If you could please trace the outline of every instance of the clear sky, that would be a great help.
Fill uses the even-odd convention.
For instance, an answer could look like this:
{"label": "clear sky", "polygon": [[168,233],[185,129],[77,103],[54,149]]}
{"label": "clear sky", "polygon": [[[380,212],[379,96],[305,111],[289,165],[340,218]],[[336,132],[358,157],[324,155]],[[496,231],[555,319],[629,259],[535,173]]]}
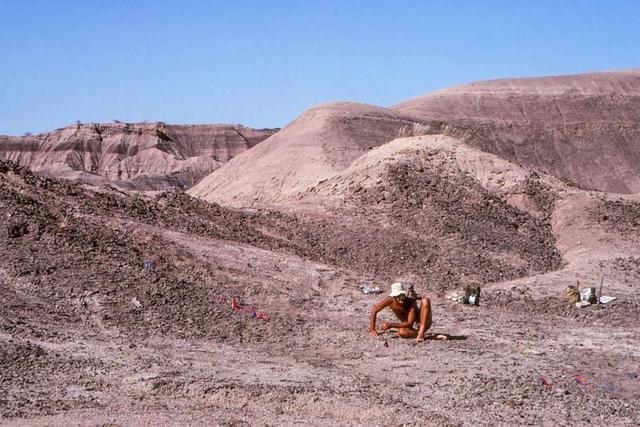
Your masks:
{"label": "clear sky", "polygon": [[75,122],[160,121],[171,123],[237,123],[255,127],[283,127],[308,107],[327,101],[345,100],[388,106],[427,92],[465,82],[495,78],[552,75],[640,67],[640,1],[604,0],[405,1],[383,0],[231,0],[227,1],[97,0],[0,0],[0,134],[18,135],[55,129]]}

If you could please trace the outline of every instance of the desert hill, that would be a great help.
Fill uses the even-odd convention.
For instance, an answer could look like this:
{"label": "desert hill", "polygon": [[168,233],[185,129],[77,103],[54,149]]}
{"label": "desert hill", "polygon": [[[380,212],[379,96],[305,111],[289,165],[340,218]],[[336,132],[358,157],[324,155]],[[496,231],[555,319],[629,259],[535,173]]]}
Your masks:
{"label": "desert hill", "polygon": [[[472,247],[478,261],[482,256],[479,251],[491,247],[491,260],[486,263],[490,271],[497,271],[503,254],[515,266],[520,255],[526,266],[520,275],[536,277],[534,272],[554,270],[559,274],[582,275],[594,269],[593,262],[609,262],[616,258],[640,255],[640,248],[633,247],[633,239],[618,238],[613,226],[617,223],[621,224],[620,232],[632,235],[640,217],[637,208],[640,195],[619,195],[580,189],[552,176],[510,162],[497,155],[486,153],[462,143],[456,138],[444,135],[426,135],[397,139],[367,152],[342,172],[300,194],[294,203],[311,211],[317,206],[325,206],[325,212],[340,212],[335,221],[356,218],[376,223],[381,233],[387,228],[399,232],[406,229],[430,241],[444,259],[468,259],[455,269],[458,273],[449,278],[441,277],[437,282],[458,284],[473,279],[473,273],[461,271],[471,264],[476,272],[480,265],[461,253]],[[405,266],[400,268],[420,272],[420,266]],[[509,211],[515,213],[515,223],[507,220]],[[430,271],[422,276],[433,278],[438,275]],[[531,243],[548,242],[534,249]]]}
{"label": "desert hill", "polygon": [[270,129],[257,130],[241,126],[223,125],[168,125],[161,123],[128,123],[93,124],[74,125],[36,136],[12,137],[0,136],[0,159],[16,161],[43,175],[80,181],[99,185],[109,183],[119,188],[133,191],[166,190],[176,187],[184,188],[189,187],[230,159],[254,146],[277,131]]}
{"label": "desert hill", "polygon": [[337,103],[320,105],[305,112],[288,126],[259,146],[244,153],[203,180],[189,192],[192,196],[233,206],[290,206],[313,186],[338,174],[369,149],[382,145],[396,138],[427,134],[442,134],[456,138],[459,142],[499,156],[508,161],[563,180],[579,187],[622,193],[640,193],[640,71],[630,70],[568,76],[488,81],[458,86],[411,99],[388,109],[353,103]]}
{"label": "desert hill", "polygon": [[554,77],[497,80],[478,82],[457,86],[414,98],[392,107],[396,111],[414,115],[424,121],[434,121],[441,131],[459,138],[466,143],[509,160],[575,183],[584,187],[619,193],[640,193],[640,69]]}
{"label": "desert hill", "polygon": [[189,193],[196,197],[233,206],[244,206],[276,204],[283,204],[294,195],[346,168],[350,163],[371,148],[383,144],[404,134],[410,135],[419,122],[410,116],[390,110],[369,105],[352,103],[329,103],[314,107],[306,111],[278,133],[243,155],[239,156],[192,188]]}

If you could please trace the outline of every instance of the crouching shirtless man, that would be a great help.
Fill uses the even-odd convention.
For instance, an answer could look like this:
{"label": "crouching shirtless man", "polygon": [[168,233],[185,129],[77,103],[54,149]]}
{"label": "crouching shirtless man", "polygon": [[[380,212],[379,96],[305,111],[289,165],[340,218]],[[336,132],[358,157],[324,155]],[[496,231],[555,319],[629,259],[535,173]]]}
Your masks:
{"label": "crouching shirtless man", "polygon": [[[382,323],[381,327],[384,331],[394,328],[398,328],[398,335],[404,338],[415,338],[417,342],[425,341],[425,332],[431,327],[432,321],[432,313],[429,299],[425,297],[419,297],[411,287],[407,290],[403,284],[399,283],[393,283],[390,295],[373,307],[370,317],[370,334],[377,337],[376,324],[376,315],[386,307],[390,307],[401,323]],[[434,339],[447,339],[446,335],[435,335]],[[419,330],[414,329],[415,322],[419,322]]]}

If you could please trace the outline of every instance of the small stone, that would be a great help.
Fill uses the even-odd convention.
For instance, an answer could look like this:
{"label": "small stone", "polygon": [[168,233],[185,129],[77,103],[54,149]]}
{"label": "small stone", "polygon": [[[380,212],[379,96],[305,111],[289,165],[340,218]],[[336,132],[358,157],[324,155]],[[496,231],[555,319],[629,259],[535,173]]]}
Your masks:
{"label": "small stone", "polygon": [[505,405],[511,408],[514,408],[518,406],[518,403],[512,399],[509,399],[505,401]]}

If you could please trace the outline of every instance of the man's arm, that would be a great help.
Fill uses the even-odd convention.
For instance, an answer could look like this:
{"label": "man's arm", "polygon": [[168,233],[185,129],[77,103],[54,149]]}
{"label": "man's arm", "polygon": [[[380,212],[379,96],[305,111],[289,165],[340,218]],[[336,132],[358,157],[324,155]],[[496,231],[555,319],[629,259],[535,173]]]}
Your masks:
{"label": "man's arm", "polygon": [[406,321],[399,323],[383,323],[381,326],[383,330],[387,330],[391,328],[405,328],[413,326],[416,318],[417,310],[414,305],[410,310],[408,315]]}
{"label": "man's arm", "polygon": [[373,307],[370,316],[370,327],[369,331],[371,335],[375,336],[377,335],[376,326],[376,320],[377,314],[392,303],[393,298],[387,297]]}

